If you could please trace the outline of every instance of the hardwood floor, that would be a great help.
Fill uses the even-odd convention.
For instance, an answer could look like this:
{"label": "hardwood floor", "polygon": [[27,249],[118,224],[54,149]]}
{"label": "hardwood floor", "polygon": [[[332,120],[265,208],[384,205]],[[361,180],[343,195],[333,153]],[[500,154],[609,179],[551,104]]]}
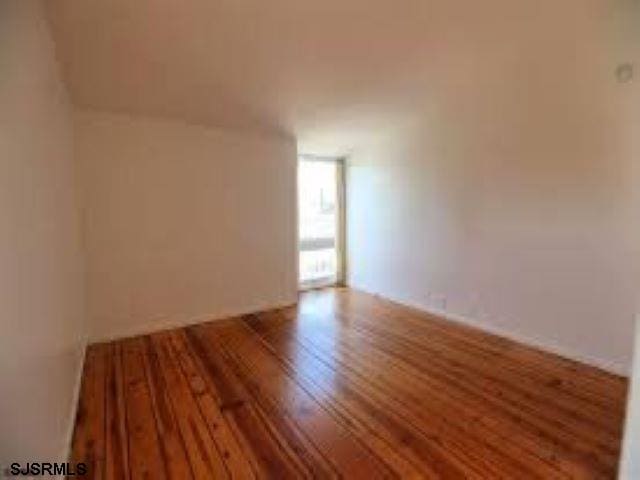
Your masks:
{"label": "hardwood floor", "polygon": [[73,447],[75,461],[90,461],[92,478],[108,479],[261,478],[337,477],[369,479],[387,477],[418,478],[615,478],[626,393],[625,379],[349,289],[326,289],[303,294],[299,306],[103,344],[92,345],[87,353]]}

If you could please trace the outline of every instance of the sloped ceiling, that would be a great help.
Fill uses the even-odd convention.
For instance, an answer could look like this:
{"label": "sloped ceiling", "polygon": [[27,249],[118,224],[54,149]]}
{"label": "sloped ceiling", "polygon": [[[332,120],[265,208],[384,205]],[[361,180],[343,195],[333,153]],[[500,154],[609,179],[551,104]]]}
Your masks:
{"label": "sloped ceiling", "polygon": [[[552,55],[551,66],[571,59],[575,49],[572,29],[588,16],[602,13],[594,0],[535,1],[487,0],[481,2],[446,0],[179,0],[61,0],[49,2],[49,16],[70,91],[77,106],[179,118],[195,123],[278,132],[298,138],[302,149],[319,153],[344,153],[358,144],[431,115],[442,98],[456,98],[455,91],[480,83],[499,90],[505,68],[512,72],[523,68],[522,56]],[[557,45],[557,38],[565,38],[565,45]]]}

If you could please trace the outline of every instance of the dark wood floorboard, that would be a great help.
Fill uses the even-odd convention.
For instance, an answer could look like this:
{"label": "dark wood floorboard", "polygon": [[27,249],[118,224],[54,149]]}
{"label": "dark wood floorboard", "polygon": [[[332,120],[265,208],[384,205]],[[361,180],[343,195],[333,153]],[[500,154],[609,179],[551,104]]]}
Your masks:
{"label": "dark wood floorboard", "polygon": [[303,293],[298,306],[212,322],[88,347],[73,445],[73,460],[88,462],[90,479],[354,478],[590,479],[616,477],[627,385],[624,378],[350,289],[326,289]]}

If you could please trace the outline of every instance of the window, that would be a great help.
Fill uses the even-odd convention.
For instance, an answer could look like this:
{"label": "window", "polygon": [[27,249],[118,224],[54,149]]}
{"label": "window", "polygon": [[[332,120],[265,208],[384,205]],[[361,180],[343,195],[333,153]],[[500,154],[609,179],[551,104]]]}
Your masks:
{"label": "window", "polygon": [[302,288],[335,284],[341,281],[342,267],[342,177],[342,164],[340,160],[302,156],[299,161],[298,178],[299,228],[299,283]]}

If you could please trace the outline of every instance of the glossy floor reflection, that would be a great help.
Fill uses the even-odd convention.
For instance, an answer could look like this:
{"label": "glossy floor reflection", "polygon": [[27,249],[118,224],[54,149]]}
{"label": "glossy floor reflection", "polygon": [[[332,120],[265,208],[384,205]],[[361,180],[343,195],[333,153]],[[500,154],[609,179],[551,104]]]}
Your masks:
{"label": "glossy floor reflection", "polygon": [[266,312],[91,347],[88,351],[74,441],[74,459],[91,462],[93,478],[285,478],[318,477],[375,478],[385,477],[448,478],[615,478],[626,389],[625,379],[400,306],[350,289],[328,289],[303,293],[298,307]]}

